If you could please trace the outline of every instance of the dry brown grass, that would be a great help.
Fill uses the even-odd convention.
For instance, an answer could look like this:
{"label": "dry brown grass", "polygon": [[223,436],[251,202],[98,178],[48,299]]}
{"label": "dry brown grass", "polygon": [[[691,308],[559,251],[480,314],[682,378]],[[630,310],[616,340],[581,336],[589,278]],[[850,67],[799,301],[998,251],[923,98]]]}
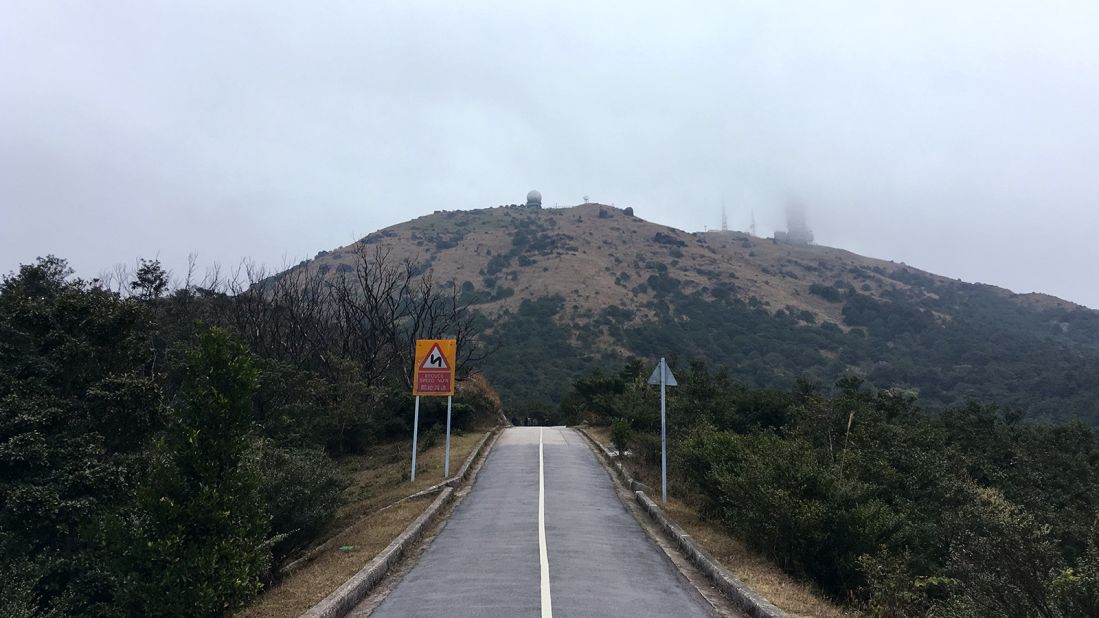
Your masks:
{"label": "dry brown grass", "polygon": [[[338,535],[334,544],[308,564],[266,592],[253,605],[236,614],[241,618],[276,616],[298,616],[320,601],[356,573],[405,529],[437,496],[433,494],[408,501],[364,519]],[[340,550],[338,546],[353,546],[352,550]]]}
{"label": "dry brown grass", "polygon": [[[839,306],[809,293],[811,283],[830,285],[839,278],[868,286],[866,293],[876,296],[905,284],[867,270],[854,280],[849,268],[878,268],[889,272],[900,266],[829,247],[778,245],[766,239],[735,232],[690,233],[626,215],[619,209],[597,204],[588,204],[570,208],[534,210],[512,209],[487,209],[435,214],[392,226],[371,242],[397,259],[409,257],[422,261],[430,259],[436,281],[470,281],[481,289],[483,270],[492,257],[509,253],[516,227],[521,222],[532,222],[563,241],[548,254],[530,255],[534,262],[522,267],[515,261],[495,276],[502,286],[514,289],[514,296],[479,306],[491,315],[506,308],[514,311],[523,300],[561,294],[570,309],[575,304],[580,310],[567,318],[576,323],[612,304],[635,309],[639,318],[652,317],[643,302],[653,298],[653,292],[637,292],[634,288],[655,272],[653,264],[663,264],[688,294],[721,282],[734,283],[740,298],[758,297],[771,312],[790,306],[809,311],[820,319],[843,325]],[[338,248],[309,264],[334,268],[354,262],[354,246]],[[435,238],[458,238],[462,241],[442,249],[436,246]],[[683,245],[655,242],[658,233]],[[627,283],[615,282],[621,272],[631,276]]]}
{"label": "dry brown grass", "polygon": [[723,565],[747,585],[790,615],[796,617],[812,617],[835,618],[857,615],[857,612],[832,603],[816,592],[811,585],[794,579],[758,553],[751,550],[741,541],[714,524],[701,518],[695,509],[678,500],[670,498],[668,503],[663,506],[665,512]]}
{"label": "dry brown grass", "polygon": [[[662,506],[666,514],[682,527],[707,551],[732,573],[751,588],[793,617],[812,617],[835,618],[859,615],[856,611],[834,604],[815,591],[810,584],[800,581],[785,573],[762,555],[752,550],[741,541],[715,523],[703,519],[695,506],[671,496],[667,504]],[[659,491],[659,470],[641,470],[637,465],[629,465],[630,472],[638,479]],[[588,432],[599,442],[607,445],[611,443],[609,427],[588,427]],[[673,484],[669,478],[669,488]]]}
{"label": "dry brown grass", "polygon": [[[556,319],[563,324],[584,325],[611,304],[632,309],[638,322],[656,317],[645,302],[655,298],[654,292],[637,287],[662,268],[679,282],[680,292],[711,297],[715,288],[733,286],[740,301],[757,300],[771,313],[790,307],[813,315],[816,323],[830,322],[846,330],[841,304],[828,301],[809,291],[813,283],[830,286],[839,280],[851,284],[870,297],[889,299],[894,291],[911,287],[889,275],[900,269],[922,272],[898,263],[861,256],[845,250],[818,245],[800,246],[780,244],[739,231],[690,233],[626,215],[618,208],[597,204],[586,204],[574,207],[536,210],[501,208],[440,212],[386,228],[371,236],[368,249],[381,248],[395,260],[407,258],[430,263],[436,281],[470,282],[483,291],[488,260],[511,252],[517,226],[532,224],[558,240],[551,251],[526,255],[533,261],[521,265],[515,260],[495,275],[496,287],[512,288],[514,295],[477,306],[489,316],[516,310],[524,300],[559,295],[565,300],[565,310]],[[308,262],[306,268],[325,267],[335,274],[339,266],[354,263],[358,244],[336,249]],[[1002,289],[997,293],[1027,306],[1072,308],[1074,304],[1046,295],[1017,295]],[[598,341],[600,348],[629,354],[607,336]],[[949,281],[941,276],[922,273],[941,283]]]}
{"label": "dry brown grass", "polygon": [[600,443],[608,446],[612,444],[611,435],[611,431],[609,426],[588,426],[584,428],[588,433]]}
{"label": "dry brown grass", "polygon": [[[417,482],[408,482],[411,444],[393,444],[377,447],[364,455],[345,458],[338,463],[351,480],[332,530],[343,530],[330,539],[334,542],[310,561],[260,596],[254,604],[236,614],[241,618],[299,615],[324,598],[362,568],[406,528],[437,497],[436,493],[406,501],[390,508],[380,509],[443,481],[444,444],[441,438],[438,444],[417,456]],[[455,474],[485,432],[472,431],[460,436],[452,436],[451,475]],[[339,546],[352,546],[351,550],[340,550]]]}
{"label": "dry brown grass", "polygon": [[[370,450],[366,454],[346,457],[340,460],[339,465],[348,478],[350,483],[345,493],[344,503],[337,512],[336,529],[405,497],[428,488],[443,481],[444,439],[440,436],[436,445],[417,455],[417,477],[415,482],[409,482],[411,455],[411,441],[383,445]],[[454,475],[485,432],[481,431],[470,431],[461,436],[452,435],[452,444],[450,474]]]}

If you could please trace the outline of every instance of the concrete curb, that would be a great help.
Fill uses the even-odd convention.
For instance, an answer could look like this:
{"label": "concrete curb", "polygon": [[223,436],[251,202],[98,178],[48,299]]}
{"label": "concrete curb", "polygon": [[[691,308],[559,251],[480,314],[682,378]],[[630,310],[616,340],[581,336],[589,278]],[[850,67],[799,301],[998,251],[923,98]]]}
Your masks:
{"label": "concrete curb", "polygon": [[471,454],[462,465],[455,476],[442,483],[450,487],[457,487],[468,475],[473,462],[488,439],[499,434],[501,427],[498,426],[483,437],[475,447]]}
{"label": "concrete curb", "polygon": [[615,474],[633,492],[638,503],[650,518],[658,524],[688,558],[695,565],[708,576],[715,586],[748,615],[754,618],[788,618],[786,613],[775,606],[738,579],[707,552],[688,534],[665,514],[656,502],[649,498],[645,493],[650,488],[631,478],[620,461],[616,460],[607,449],[581,427],[575,427],[595,448],[605,466]]}
{"label": "concrete curb", "polygon": [[325,598],[303,614],[301,618],[339,618],[346,614],[365,598],[372,588],[385,577],[391,567],[395,565],[453,499],[458,485],[468,476],[470,468],[491,437],[493,444],[501,429],[497,427],[484,436],[463,464],[457,475],[439,485],[441,493],[422,514],[407,527],[404,531],[357,573]]}

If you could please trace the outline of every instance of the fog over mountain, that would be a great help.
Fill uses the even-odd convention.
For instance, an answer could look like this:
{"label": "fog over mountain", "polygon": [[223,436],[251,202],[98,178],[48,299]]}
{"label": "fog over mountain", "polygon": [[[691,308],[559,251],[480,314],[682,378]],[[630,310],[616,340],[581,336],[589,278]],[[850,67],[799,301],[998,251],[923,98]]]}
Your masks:
{"label": "fog over mountain", "polygon": [[747,230],[754,212],[760,236],[784,228],[788,203],[800,202],[817,243],[910,264],[943,275],[1004,286],[1019,292],[1042,291],[1099,308],[1093,265],[1099,261],[1099,120],[1099,45],[1099,6],[1094,3],[934,2],[915,3],[838,2],[816,5],[787,2],[634,3],[594,7],[580,1],[549,4],[384,2],[292,6],[270,2],[113,3],[5,2],[0,8],[0,271],[50,252],[69,258],[82,275],[92,276],[116,263],[157,254],[169,267],[182,270],[191,251],[205,264],[251,257],[276,267],[353,240],[377,229],[440,209],[469,209],[522,201],[528,189],[539,188],[548,207],[594,201],[634,207],[644,218],[690,231],[719,227],[723,201],[731,228]]}

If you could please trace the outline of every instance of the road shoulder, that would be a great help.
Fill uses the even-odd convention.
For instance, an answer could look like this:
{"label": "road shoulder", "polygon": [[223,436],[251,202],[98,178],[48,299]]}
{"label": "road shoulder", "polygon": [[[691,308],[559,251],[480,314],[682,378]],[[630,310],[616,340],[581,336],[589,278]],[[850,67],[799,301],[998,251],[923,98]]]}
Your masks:
{"label": "road shoulder", "polygon": [[598,450],[597,444],[591,437],[578,428],[573,428],[584,437],[584,442],[592,452],[610,478],[616,494],[623,505],[631,514],[651,541],[656,544],[672,563],[681,577],[719,614],[723,616],[742,616],[746,615],[721,591],[717,588],[706,574],[691,562],[688,558],[641,507],[637,502],[635,494],[609,466],[603,455]]}
{"label": "road shoulder", "polygon": [[350,618],[362,618],[371,615],[415,566],[432,543],[445,528],[454,512],[468,496],[503,429],[498,428],[472,460],[469,461],[465,479],[454,491],[452,497],[422,532],[417,540],[408,546],[399,560],[390,565],[386,573],[355,606],[344,615]]}

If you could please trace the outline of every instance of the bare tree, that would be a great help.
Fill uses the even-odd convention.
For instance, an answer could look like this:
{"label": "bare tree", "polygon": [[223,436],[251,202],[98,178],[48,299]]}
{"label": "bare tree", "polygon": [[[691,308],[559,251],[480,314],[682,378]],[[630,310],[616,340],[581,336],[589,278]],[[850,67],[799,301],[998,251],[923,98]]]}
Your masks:
{"label": "bare tree", "polygon": [[394,260],[388,250],[360,243],[356,245],[355,260],[350,273],[337,274],[333,283],[334,296],[350,339],[345,339],[348,355],[361,361],[366,371],[374,377],[389,374],[400,375],[409,387],[412,383],[416,339],[456,338],[459,351],[458,371],[464,374],[484,356],[475,338],[474,317],[466,305],[460,302],[457,286],[451,285],[448,292],[436,285],[431,271],[424,272],[414,259]]}
{"label": "bare tree", "polygon": [[358,243],[349,264],[334,270],[307,263],[275,275],[253,262],[244,260],[228,274],[217,264],[208,269],[202,283],[193,284],[194,261],[190,264],[185,285],[188,298],[205,297],[208,302],[201,303],[202,319],[233,328],[257,354],[332,375],[347,370],[347,360],[357,364],[366,383],[375,384],[389,377],[399,379],[411,387],[416,339],[453,338],[458,342],[458,375],[466,377],[487,354],[476,338],[476,317],[461,300],[457,285],[438,285],[432,274],[412,259],[396,259],[384,248]]}

